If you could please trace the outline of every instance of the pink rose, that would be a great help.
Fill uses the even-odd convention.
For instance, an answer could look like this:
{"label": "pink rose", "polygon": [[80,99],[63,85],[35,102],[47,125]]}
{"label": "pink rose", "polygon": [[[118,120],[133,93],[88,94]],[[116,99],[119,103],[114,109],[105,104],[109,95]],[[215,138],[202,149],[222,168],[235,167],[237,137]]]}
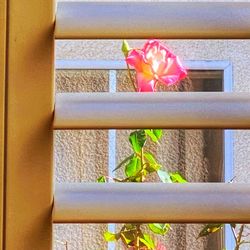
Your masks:
{"label": "pink rose", "polygon": [[156,84],[157,82],[168,85],[171,85],[186,77],[187,73],[186,69],[182,65],[178,57],[173,54],[166,46],[160,43],[156,40],[148,40],[142,49],[134,49],[130,50],[126,58],[126,62],[135,69],[136,73],[137,83],[137,87],[139,92],[152,92],[156,91]]}

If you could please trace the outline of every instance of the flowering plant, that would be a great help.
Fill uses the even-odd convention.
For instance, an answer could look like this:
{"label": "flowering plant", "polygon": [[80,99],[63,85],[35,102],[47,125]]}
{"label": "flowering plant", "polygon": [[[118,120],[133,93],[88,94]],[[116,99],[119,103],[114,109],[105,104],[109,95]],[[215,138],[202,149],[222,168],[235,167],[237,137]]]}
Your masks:
{"label": "flowering plant", "polygon": [[181,63],[178,57],[171,52],[166,46],[160,43],[156,40],[148,40],[142,49],[130,49],[126,42],[123,43],[123,51],[126,57],[127,64],[131,66],[135,69],[137,82],[136,89],[139,92],[155,92],[158,83],[168,85],[176,84],[187,76],[187,72]]}
{"label": "flowering plant", "polygon": [[[126,60],[129,78],[136,92],[156,92],[159,85],[176,85],[187,76],[187,72],[178,57],[168,48],[157,40],[148,40],[145,44],[142,49],[131,49],[126,41],[123,42],[122,49]],[[157,160],[153,153],[148,150],[146,146],[148,142],[159,144],[163,133],[162,129],[141,129],[130,132],[129,139],[132,153],[120,162],[113,171],[124,168],[124,178],[113,178],[104,176],[98,177],[98,182],[107,182],[108,179],[112,179],[115,182],[144,182],[152,174],[157,174],[160,180],[164,183],[186,183],[187,181],[183,178],[179,172],[168,172],[161,169],[161,165]],[[124,224],[118,232],[114,233],[107,231],[103,234],[106,241],[116,241],[121,240],[124,246],[130,250],[147,250],[149,249],[164,250],[168,249],[162,243],[152,238],[145,230],[142,224]],[[151,223],[147,225],[149,230],[155,234],[164,235],[168,233],[171,227],[168,223]],[[198,238],[206,236],[219,231],[223,228],[223,224],[207,224],[200,232]],[[243,231],[246,225],[242,225],[239,230],[239,235],[236,234],[236,224],[230,224],[233,232],[236,244],[235,250],[239,250],[240,245],[247,242],[243,240]],[[136,71],[136,81],[132,76],[130,66]]]}
{"label": "flowering plant", "polygon": [[[173,54],[167,47],[156,40],[148,40],[142,49],[131,49],[126,41],[123,42],[122,48],[128,68],[129,77],[134,87],[135,91],[142,92],[156,92],[158,84],[170,85],[177,84],[179,81],[187,76],[187,72],[181,63],[178,57]],[[132,154],[125,158],[114,170],[115,171],[123,167],[125,176],[123,179],[117,178],[111,178],[116,182],[142,182],[146,181],[148,176],[156,172],[160,180],[165,183],[184,183],[187,181],[177,172],[166,172],[161,169],[161,165],[156,159],[152,152],[146,149],[147,142],[156,143],[158,144],[162,136],[162,129],[141,129],[130,132],[129,140],[132,150]],[[166,250],[166,247],[159,242],[156,242],[149,234],[145,233],[141,224],[124,224],[118,233],[105,232],[104,236],[107,241],[112,241],[121,240],[126,247],[131,250],[145,250],[149,249]],[[171,228],[169,224],[153,223],[147,225],[149,230],[156,234],[165,235]],[[131,66],[136,72],[136,81],[134,81],[130,69]],[[108,177],[102,176],[98,178],[98,182],[106,182]]]}

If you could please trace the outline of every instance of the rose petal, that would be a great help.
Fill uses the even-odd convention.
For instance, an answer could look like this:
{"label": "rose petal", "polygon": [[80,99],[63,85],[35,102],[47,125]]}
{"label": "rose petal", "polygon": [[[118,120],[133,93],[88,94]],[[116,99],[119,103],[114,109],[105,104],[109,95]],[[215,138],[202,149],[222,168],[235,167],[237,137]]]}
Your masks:
{"label": "rose petal", "polygon": [[157,53],[162,52],[165,57],[165,59],[175,57],[175,56],[171,50],[166,46],[155,39],[151,39],[146,42],[142,50],[144,52],[146,60],[147,58],[148,60],[147,55],[150,53],[156,54],[152,52],[156,51]]}
{"label": "rose petal", "polygon": [[173,54],[166,46],[153,39],[146,42],[142,50],[135,49],[130,51],[127,58],[126,57],[126,62],[135,69],[137,73],[137,77],[138,91],[143,92],[149,92],[155,91],[155,85],[157,80],[161,83],[169,85],[174,84],[180,80],[186,77],[187,73],[186,69],[182,65],[178,57]]}
{"label": "rose petal", "polygon": [[142,72],[143,66],[144,63],[145,65],[144,54],[141,50],[137,50],[133,49],[134,50],[131,50],[126,58],[126,62],[131,66],[137,71]]}
{"label": "rose petal", "polygon": [[166,85],[172,85],[176,84],[179,80],[179,77],[175,75],[165,75],[167,76],[163,76],[159,78],[159,82]]}
{"label": "rose petal", "polygon": [[153,92],[155,91],[155,87],[156,81],[152,76],[142,73],[137,73],[136,75],[138,92]]}
{"label": "rose petal", "polygon": [[161,83],[169,85],[179,81],[179,80],[183,79],[187,76],[187,72],[186,70],[181,63],[178,57],[175,58],[172,58],[168,59],[168,63],[166,68],[162,68],[162,71],[158,73],[160,74],[158,76]]}
{"label": "rose petal", "polygon": [[138,72],[143,72],[147,74],[153,75],[150,65],[147,63],[146,62],[143,51],[139,50],[131,50],[128,55],[126,59],[126,62],[131,66]]}
{"label": "rose petal", "polygon": [[167,47],[160,43],[159,42],[158,40],[148,40],[144,46],[142,50],[144,52],[147,63],[149,63],[151,66],[153,73],[159,76],[165,73],[168,66],[168,61],[170,58],[174,58],[176,57]]}

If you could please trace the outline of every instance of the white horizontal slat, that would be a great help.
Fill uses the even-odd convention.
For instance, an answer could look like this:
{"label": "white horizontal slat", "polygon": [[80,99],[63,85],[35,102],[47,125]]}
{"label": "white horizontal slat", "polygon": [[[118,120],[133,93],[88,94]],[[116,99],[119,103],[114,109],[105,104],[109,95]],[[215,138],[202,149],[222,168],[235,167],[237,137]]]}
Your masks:
{"label": "white horizontal slat", "polygon": [[[127,66],[125,60],[91,60],[69,59],[63,60],[58,58],[55,62],[55,66],[57,70],[74,70],[78,69],[93,70],[117,70],[122,69],[127,70]],[[213,70],[224,70],[231,65],[231,62],[223,60],[184,60],[183,64],[185,68],[189,69],[188,75],[189,74],[193,72],[189,70],[208,70],[210,74],[213,73]]]}
{"label": "white horizontal slat", "polygon": [[149,38],[196,39],[209,39],[214,38],[218,39],[235,38],[250,38],[250,2],[234,2],[230,1],[224,2],[178,2],[177,0],[174,2],[108,2],[64,2],[58,3],[56,22],[55,37],[58,39],[113,39],[117,38],[121,39],[128,38],[134,39],[141,38]]}
{"label": "white horizontal slat", "polygon": [[57,94],[56,97],[54,123],[54,129],[118,129],[141,128],[182,128],[193,129],[197,128],[250,129],[250,93],[233,93],[211,92],[158,92],[156,93],[67,93]]}
{"label": "white horizontal slat", "polygon": [[117,223],[124,222],[161,222],[184,223],[216,223],[225,222],[250,223],[250,184],[244,184],[207,183],[185,184],[140,183],[112,184],[94,183],[88,184],[78,183],[73,184],[57,184],[55,189],[53,219],[53,223],[106,223],[113,222]]}

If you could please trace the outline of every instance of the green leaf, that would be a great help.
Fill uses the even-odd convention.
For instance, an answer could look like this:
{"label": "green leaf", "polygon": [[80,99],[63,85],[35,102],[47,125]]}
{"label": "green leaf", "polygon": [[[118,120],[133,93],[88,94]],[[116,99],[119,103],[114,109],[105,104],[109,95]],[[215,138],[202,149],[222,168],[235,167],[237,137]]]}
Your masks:
{"label": "green leaf", "polygon": [[161,139],[163,133],[162,129],[153,129],[153,132],[158,139],[158,140]]}
{"label": "green leaf", "polygon": [[133,229],[131,232],[131,230],[129,231],[122,231],[120,232],[121,238],[124,240],[122,241],[128,245],[130,245],[130,243],[134,242],[134,241],[136,238],[136,233]]}
{"label": "green leaf", "polygon": [[128,53],[131,49],[127,41],[125,40],[123,40],[122,47],[121,49],[125,57],[129,56],[128,55]]}
{"label": "green leaf", "polygon": [[119,234],[115,234],[108,231],[107,230],[104,234],[104,237],[106,241],[115,241],[119,239],[120,238]]}
{"label": "green leaf", "polygon": [[184,179],[186,178],[184,178],[179,174],[181,173],[176,172],[174,173],[169,173],[170,177],[172,181],[172,182],[177,183],[186,183],[188,182]]}
{"label": "green leaf", "polygon": [[146,129],[144,130],[146,134],[150,137],[153,142],[158,142],[158,141],[162,136],[162,129]]}
{"label": "green leaf", "polygon": [[158,223],[154,223],[152,224],[148,224],[149,229],[153,232],[157,234],[164,235],[168,232],[171,227],[170,228],[170,224],[162,224]]}
{"label": "green leaf", "polygon": [[153,240],[149,235],[145,234],[143,234],[143,238],[138,239],[150,249],[154,249],[155,248],[155,244]]}
{"label": "green leaf", "polygon": [[139,130],[132,132],[129,137],[129,140],[135,153],[140,153],[140,152],[142,148],[145,144],[146,140],[146,135],[144,130]]}
{"label": "green leaf", "polygon": [[147,165],[145,171],[146,169],[147,173],[152,173],[158,171],[161,167],[161,165]]}
{"label": "green leaf", "polygon": [[153,154],[149,153],[150,152],[145,152],[144,155],[145,158],[148,163],[149,163],[146,169],[149,173],[156,171],[160,169],[161,165],[157,163],[156,159],[154,158]]}
{"label": "green leaf", "polygon": [[132,154],[126,158],[118,165],[117,166],[113,171],[114,172],[120,168],[130,160],[134,157],[134,154]]}
{"label": "green leaf", "polygon": [[198,238],[203,237],[216,232],[222,229],[224,224],[209,224],[205,226],[200,232],[198,236]]}
{"label": "green leaf", "polygon": [[157,172],[160,179],[163,183],[173,183],[169,174],[166,172],[162,170],[158,170]]}
{"label": "green leaf", "polygon": [[107,182],[107,180],[105,176],[100,176],[97,180],[98,183],[103,183]]}
{"label": "green leaf", "polygon": [[137,176],[136,175],[138,174],[141,169],[141,161],[138,157],[134,157],[134,159],[133,157],[125,167],[125,173],[127,177]]}
{"label": "green leaf", "polygon": [[148,152],[144,152],[144,156],[149,163],[153,165],[154,165],[158,164],[156,160],[153,155],[154,154],[152,154]]}

